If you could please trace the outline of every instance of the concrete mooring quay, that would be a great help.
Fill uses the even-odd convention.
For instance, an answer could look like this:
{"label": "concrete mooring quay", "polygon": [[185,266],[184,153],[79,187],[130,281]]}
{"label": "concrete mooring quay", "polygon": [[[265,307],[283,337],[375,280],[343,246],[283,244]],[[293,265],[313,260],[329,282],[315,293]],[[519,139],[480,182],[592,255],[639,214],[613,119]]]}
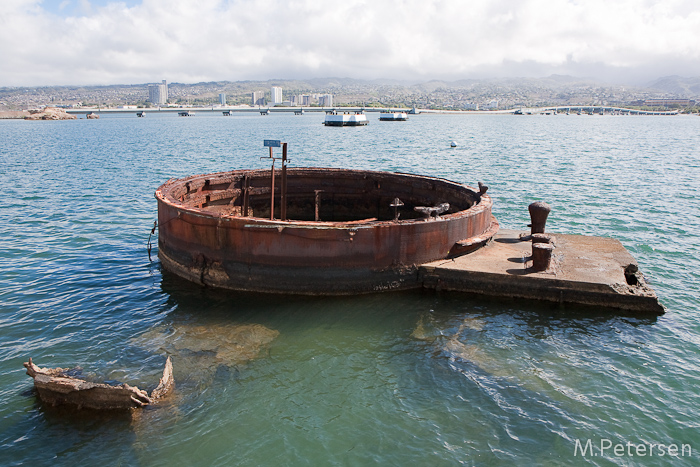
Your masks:
{"label": "concrete mooring quay", "polygon": [[452,259],[440,260],[420,265],[418,277],[424,288],[457,291],[495,297],[522,298],[564,304],[574,304],[616,309],[638,313],[664,314],[664,309],[653,290],[648,286],[633,257],[617,239],[576,235],[547,234],[549,242],[553,245],[551,258],[545,270],[538,270],[533,263],[532,253],[533,247],[530,233],[501,229],[491,243],[472,253]]}

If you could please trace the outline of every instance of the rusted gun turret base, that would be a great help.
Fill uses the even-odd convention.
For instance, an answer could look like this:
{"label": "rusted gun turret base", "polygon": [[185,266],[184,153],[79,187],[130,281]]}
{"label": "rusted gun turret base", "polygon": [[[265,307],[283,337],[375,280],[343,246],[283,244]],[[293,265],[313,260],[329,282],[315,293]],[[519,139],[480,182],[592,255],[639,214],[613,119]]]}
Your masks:
{"label": "rusted gun turret base", "polygon": [[663,314],[664,310],[653,290],[647,285],[643,276],[636,268],[636,261],[618,240],[610,238],[557,234],[551,267],[544,271],[535,271],[532,265],[531,244],[528,233],[501,229],[492,242],[475,252],[449,260],[441,260],[423,264],[419,270],[419,277],[425,288],[459,291],[497,297],[524,298],[566,304],[580,304],[640,313]]}

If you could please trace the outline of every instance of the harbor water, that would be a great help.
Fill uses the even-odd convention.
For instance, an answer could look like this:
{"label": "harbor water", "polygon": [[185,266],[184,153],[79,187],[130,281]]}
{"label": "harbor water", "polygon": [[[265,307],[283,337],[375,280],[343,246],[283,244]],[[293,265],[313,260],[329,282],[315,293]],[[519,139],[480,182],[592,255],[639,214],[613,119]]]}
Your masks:
{"label": "harbor water", "polygon": [[[697,465],[700,460],[700,306],[698,236],[700,229],[700,118],[688,116],[609,116],[415,115],[405,122],[379,122],[377,114],[368,114],[369,126],[350,128],[323,127],[323,115],[198,113],[189,119],[170,114],[103,116],[98,120],[30,122],[0,120],[0,337],[0,465],[255,465],[609,465],[652,464]],[[160,269],[155,231],[151,262],[146,245],[156,216],[155,188],[170,178],[232,169],[269,167],[264,138],[288,142],[290,165],[395,171],[447,178],[473,186],[482,180],[494,200],[493,212],[503,228],[527,230],[529,203],[544,200],[552,206],[547,231],[618,238],[633,255],[667,311],[661,318],[623,315],[605,309],[561,307],[517,300],[489,300],[462,294],[419,291],[340,297],[283,296],[241,293],[199,287]],[[126,383],[150,390],[156,385],[167,355],[172,356],[176,389],[163,403],[129,414],[77,412],[40,404],[22,365],[30,357],[41,367],[81,367],[85,379]]]}

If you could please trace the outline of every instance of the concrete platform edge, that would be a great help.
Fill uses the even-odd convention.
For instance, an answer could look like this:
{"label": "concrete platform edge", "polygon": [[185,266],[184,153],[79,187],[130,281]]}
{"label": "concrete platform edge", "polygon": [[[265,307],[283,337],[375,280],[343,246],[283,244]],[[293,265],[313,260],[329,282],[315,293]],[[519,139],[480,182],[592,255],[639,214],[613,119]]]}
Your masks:
{"label": "concrete platform edge", "polygon": [[[477,251],[454,260],[438,261],[420,265],[417,278],[424,288],[442,291],[453,291],[498,298],[518,298],[562,304],[582,305],[635,313],[660,315],[665,312],[656,295],[646,282],[640,271],[637,275],[639,283],[632,285],[626,283],[624,272],[627,263],[635,261],[619,241],[611,238],[556,234],[561,240],[556,248],[558,259],[555,268],[560,268],[559,275],[551,271],[537,272],[527,270],[529,242],[514,242],[523,233],[505,230],[494,241]],[[518,255],[522,255],[522,263],[519,270],[513,266]],[[598,272],[602,273],[592,277],[591,271]]]}

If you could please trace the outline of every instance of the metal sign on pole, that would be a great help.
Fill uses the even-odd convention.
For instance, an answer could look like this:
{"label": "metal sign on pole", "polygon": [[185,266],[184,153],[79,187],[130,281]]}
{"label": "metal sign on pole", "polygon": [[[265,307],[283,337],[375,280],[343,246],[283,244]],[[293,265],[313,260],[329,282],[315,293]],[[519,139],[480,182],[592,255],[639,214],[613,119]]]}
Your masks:
{"label": "metal sign on pole", "polygon": [[[286,220],[287,195],[287,179],[286,168],[288,160],[287,157],[287,142],[283,143],[279,140],[264,140],[264,147],[269,147],[269,154],[268,158],[272,160],[271,167],[271,208],[270,219],[274,221],[275,189],[275,160],[281,160],[282,162],[281,184],[280,195],[280,214],[281,220]],[[274,147],[282,147],[282,158],[275,157],[273,151]]]}
{"label": "metal sign on pole", "polygon": [[286,207],[287,209],[287,143],[285,142],[282,147],[282,164],[281,185],[280,206],[280,210],[281,220],[285,221],[287,218]]}

